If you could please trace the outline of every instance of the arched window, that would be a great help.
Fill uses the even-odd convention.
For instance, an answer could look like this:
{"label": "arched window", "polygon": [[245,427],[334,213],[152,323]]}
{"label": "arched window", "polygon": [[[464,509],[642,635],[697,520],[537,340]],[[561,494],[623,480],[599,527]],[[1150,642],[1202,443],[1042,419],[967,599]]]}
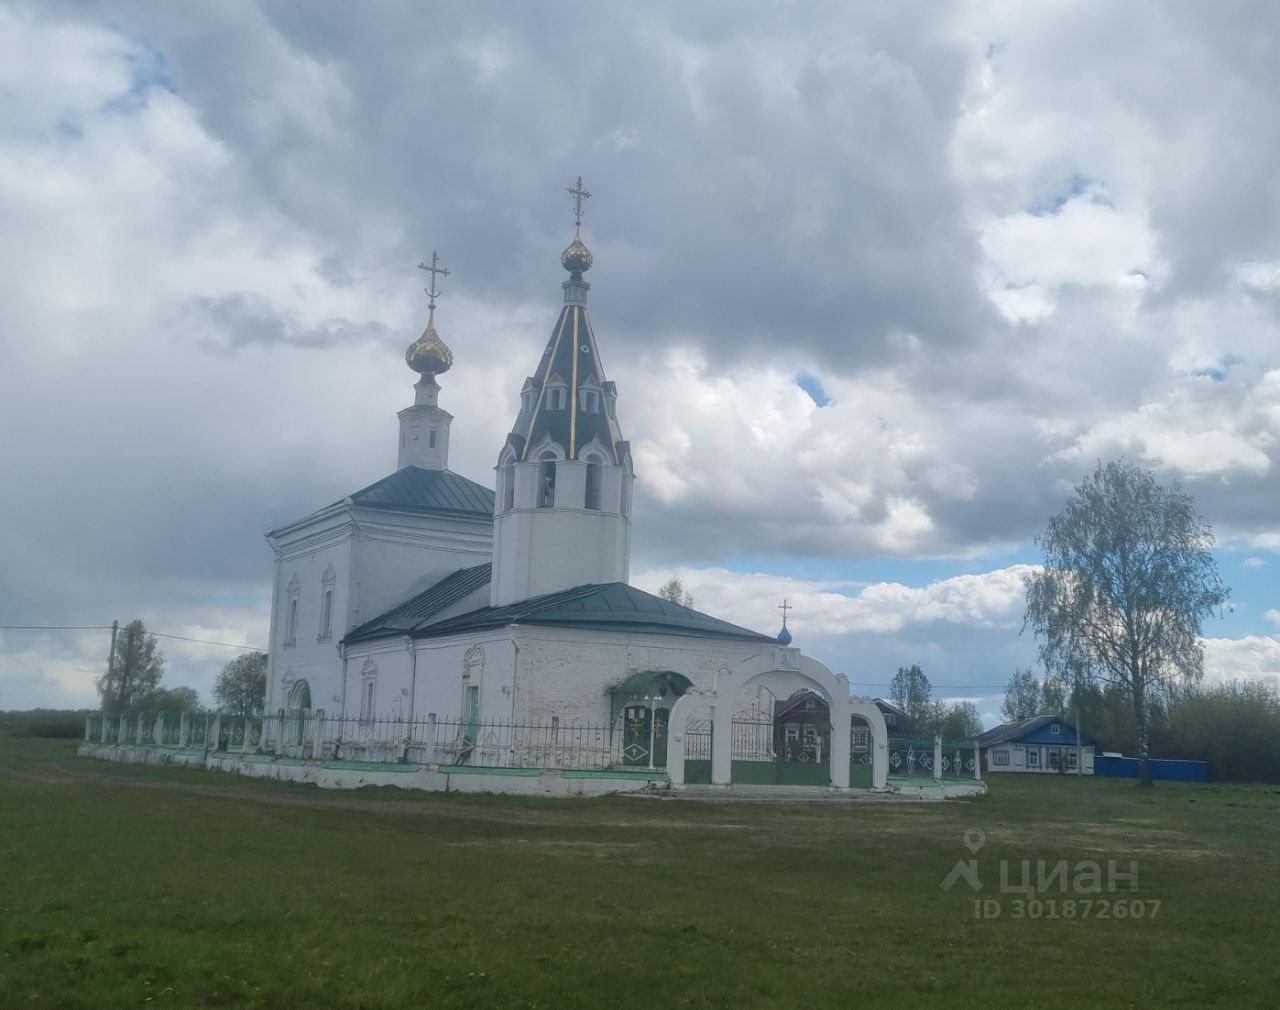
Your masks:
{"label": "arched window", "polygon": [[624,517],[629,516],[631,501],[631,488],[632,478],[624,473],[622,480],[621,493],[621,513]]}
{"label": "arched window", "polygon": [[514,509],[515,483],[515,468],[511,462],[507,462],[501,469],[503,492],[503,511]]}
{"label": "arched window", "polygon": [[289,599],[285,645],[294,645],[296,642],[296,634],[298,610],[298,601],[295,596]]}
{"label": "arched window", "polygon": [[436,429],[431,429],[429,433],[429,447],[434,449],[437,445],[437,433]]}
{"label": "arched window", "polygon": [[333,591],[327,588],[323,592],[322,598],[320,631],[319,638],[322,640],[327,639],[331,636]]}
{"label": "arched window", "polygon": [[548,451],[542,453],[540,457],[539,474],[539,482],[537,492],[537,506],[542,507],[552,507],[555,503],[556,469],[556,458],[553,452]]}
{"label": "arched window", "polygon": [[376,662],[369,656],[364,662],[361,673],[361,691],[360,718],[364,720],[373,719],[375,712],[375,699],[377,668]]}
{"label": "arched window", "polygon": [[586,474],[585,497],[585,505],[587,509],[597,510],[601,508],[602,467],[597,457],[588,457]]}

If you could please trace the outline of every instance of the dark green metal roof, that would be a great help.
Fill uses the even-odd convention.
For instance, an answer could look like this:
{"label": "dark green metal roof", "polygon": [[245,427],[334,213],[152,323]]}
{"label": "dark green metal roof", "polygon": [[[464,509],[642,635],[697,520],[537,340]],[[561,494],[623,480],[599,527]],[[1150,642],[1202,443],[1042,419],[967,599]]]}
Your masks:
{"label": "dark green metal roof", "polygon": [[425,626],[412,632],[415,637],[433,637],[520,624],[659,634],[675,634],[756,642],[774,642],[773,638],[678,605],[621,582],[581,586],[499,607],[487,607]]}
{"label": "dark green metal roof", "polygon": [[[586,307],[581,304],[566,304],[562,310],[534,374],[526,382],[535,392],[534,409],[528,413],[521,411],[508,438],[508,443],[520,459],[525,459],[547,436],[558,443],[570,458],[577,458],[582,448],[595,439],[603,446],[610,463],[622,464],[630,445],[623,440],[617,419],[607,411],[606,394],[616,394],[615,384],[606,379]],[[564,409],[551,411],[546,389],[556,378],[568,389]],[[600,391],[596,412],[582,410],[579,392],[586,385],[595,385]]]}
{"label": "dark green metal roof", "polygon": [[434,616],[488,583],[491,577],[491,564],[486,563],[456,571],[439,582],[395,608],[357,627],[344,638],[343,642],[350,643],[390,635],[408,634],[427,625]]}
{"label": "dark green metal roof", "polygon": [[481,515],[491,518],[494,510],[494,494],[492,490],[451,471],[430,469],[414,466],[406,466],[392,474],[350,495],[351,502],[362,507]]}

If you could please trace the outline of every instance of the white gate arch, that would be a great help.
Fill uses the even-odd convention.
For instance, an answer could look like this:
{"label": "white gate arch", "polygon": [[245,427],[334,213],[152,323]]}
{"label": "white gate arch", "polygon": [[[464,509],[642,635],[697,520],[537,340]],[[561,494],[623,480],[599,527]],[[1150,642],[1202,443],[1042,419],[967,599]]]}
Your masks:
{"label": "white gate arch", "polygon": [[677,700],[670,714],[667,772],[673,785],[682,786],[685,781],[685,729],[690,714],[706,705],[712,711],[712,784],[727,786],[731,784],[732,706],[741,691],[759,683],[780,698],[805,689],[815,689],[828,699],[831,721],[831,784],[838,789],[850,787],[851,718],[858,715],[870,726],[872,738],[872,788],[883,789],[887,786],[887,730],[881,712],[870,698],[850,697],[848,679],[792,648],[777,648],[745,660],[736,667],[721,670],[712,689],[692,689]]}

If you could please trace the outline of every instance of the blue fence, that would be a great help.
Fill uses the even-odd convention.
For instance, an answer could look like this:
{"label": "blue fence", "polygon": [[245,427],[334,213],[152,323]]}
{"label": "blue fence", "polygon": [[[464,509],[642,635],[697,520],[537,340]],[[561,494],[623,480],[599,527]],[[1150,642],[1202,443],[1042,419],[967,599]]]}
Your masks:
{"label": "blue fence", "polygon": [[[1150,759],[1152,779],[1159,780],[1198,782],[1207,782],[1207,763],[1203,761],[1164,759]],[[1111,757],[1096,755],[1094,759],[1094,772],[1095,776],[1138,778],[1140,774],[1140,759],[1132,757]]]}

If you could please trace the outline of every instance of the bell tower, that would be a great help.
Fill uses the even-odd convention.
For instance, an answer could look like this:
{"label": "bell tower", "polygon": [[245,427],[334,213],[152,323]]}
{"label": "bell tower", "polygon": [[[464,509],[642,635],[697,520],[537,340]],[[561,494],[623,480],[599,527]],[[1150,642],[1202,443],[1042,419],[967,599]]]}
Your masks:
{"label": "bell tower", "polygon": [[617,393],[614,383],[606,379],[587,309],[588,283],[582,278],[594,261],[580,234],[583,202],[590,197],[579,178],[568,191],[575,204],[575,236],[560,258],[570,277],[563,283],[564,305],[537,367],[522,387],[519,413],[498,459],[491,605],[498,606],[581,585],[628,581],[633,471],[629,443],[622,439],[617,417]]}
{"label": "bell tower", "polygon": [[415,387],[415,403],[398,413],[400,424],[399,452],[397,469],[413,466],[436,470],[447,470],[449,433],[452,416],[438,406],[439,386],[435,377],[449,369],[453,362],[452,352],[440,338],[434,326],[436,300],[442,292],[437,288],[437,277],[448,276],[449,272],[440,262],[437,254],[433,251],[431,264],[418,264],[432,278],[426,291],[429,296],[429,317],[425,332],[406,350],[405,359],[409,367],[421,376]]}

